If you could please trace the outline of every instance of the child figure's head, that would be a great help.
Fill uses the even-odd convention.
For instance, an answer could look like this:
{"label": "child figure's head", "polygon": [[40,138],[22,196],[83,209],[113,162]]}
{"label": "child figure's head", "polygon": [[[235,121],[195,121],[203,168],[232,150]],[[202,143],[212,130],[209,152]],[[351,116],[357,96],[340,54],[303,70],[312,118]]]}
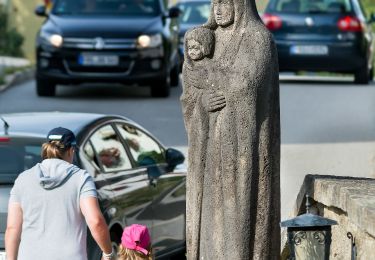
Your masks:
{"label": "child figure's head", "polygon": [[215,40],[215,37],[213,31],[209,29],[202,27],[198,27],[191,30],[186,33],[186,46],[187,54],[189,58],[195,61],[203,59],[205,57],[209,56],[212,52]]}
{"label": "child figure's head", "polygon": [[121,260],[139,260],[143,259],[152,260],[152,256],[151,241],[149,232],[146,226],[134,224],[125,228],[122,235],[120,249],[119,248],[118,259]]}

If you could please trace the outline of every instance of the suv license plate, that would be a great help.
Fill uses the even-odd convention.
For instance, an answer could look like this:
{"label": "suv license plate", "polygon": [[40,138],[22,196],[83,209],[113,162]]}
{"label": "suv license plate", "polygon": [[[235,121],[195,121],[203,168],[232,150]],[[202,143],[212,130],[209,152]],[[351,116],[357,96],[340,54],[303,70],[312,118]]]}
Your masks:
{"label": "suv license plate", "polygon": [[290,49],[290,53],[294,55],[328,55],[328,46],[324,45],[298,45],[294,46],[291,46]]}
{"label": "suv license plate", "polygon": [[78,59],[78,63],[81,65],[86,66],[118,66],[119,64],[119,57],[116,55],[111,55],[93,54],[81,54]]}

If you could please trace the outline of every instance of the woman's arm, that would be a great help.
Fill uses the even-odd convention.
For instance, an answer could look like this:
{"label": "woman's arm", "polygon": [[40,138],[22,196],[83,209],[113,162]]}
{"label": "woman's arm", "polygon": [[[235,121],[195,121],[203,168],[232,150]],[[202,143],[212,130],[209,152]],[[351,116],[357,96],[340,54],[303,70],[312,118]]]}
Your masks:
{"label": "woman's arm", "polygon": [[18,254],[18,250],[20,242],[22,228],[23,218],[23,214],[22,209],[20,203],[10,202],[8,207],[7,228],[5,234],[5,245],[7,257],[7,260],[17,260]]}
{"label": "woman's arm", "polygon": [[112,252],[112,247],[108,227],[102,214],[96,197],[88,196],[80,199],[80,207],[83,215],[94,239],[104,253],[109,254]]}

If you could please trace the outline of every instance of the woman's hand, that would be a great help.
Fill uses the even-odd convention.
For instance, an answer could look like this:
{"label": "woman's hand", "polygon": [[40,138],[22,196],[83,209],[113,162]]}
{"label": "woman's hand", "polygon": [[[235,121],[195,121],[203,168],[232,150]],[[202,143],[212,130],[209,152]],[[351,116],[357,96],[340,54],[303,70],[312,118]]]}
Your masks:
{"label": "woman's hand", "polygon": [[210,91],[212,92],[208,93],[208,111],[211,112],[217,111],[223,109],[226,105],[226,100],[224,95],[222,91]]}

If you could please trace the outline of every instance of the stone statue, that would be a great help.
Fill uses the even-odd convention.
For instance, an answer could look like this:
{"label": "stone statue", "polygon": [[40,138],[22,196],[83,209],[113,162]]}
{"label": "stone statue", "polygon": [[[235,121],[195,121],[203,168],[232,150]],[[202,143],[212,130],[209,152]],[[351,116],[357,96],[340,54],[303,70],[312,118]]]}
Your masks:
{"label": "stone statue", "polygon": [[185,39],[185,58],[183,70],[183,92],[181,99],[189,146],[187,185],[187,251],[189,260],[235,260],[258,259],[271,260],[280,258],[280,166],[279,82],[277,52],[272,36],[263,24],[256,10],[255,0],[212,0],[210,17],[206,24],[187,32]]}

